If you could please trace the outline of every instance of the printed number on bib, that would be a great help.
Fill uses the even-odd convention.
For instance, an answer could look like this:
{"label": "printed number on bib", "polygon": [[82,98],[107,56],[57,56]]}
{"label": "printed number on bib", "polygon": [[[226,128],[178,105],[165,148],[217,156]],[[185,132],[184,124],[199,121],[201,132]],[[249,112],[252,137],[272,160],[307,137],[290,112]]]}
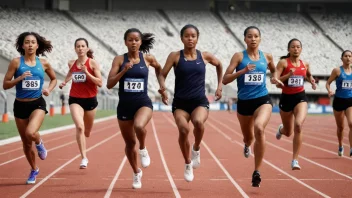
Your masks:
{"label": "printed number on bib", "polygon": [[124,91],[127,92],[144,92],[144,79],[140,79],[126,78],[124,82]]}
{"label": "printed number on bib", "polygon": [[27,77],[23,80],[22,81],[22,89],[25,90],[39,90],[40,86],[40,78],[35,76],[30,76],[32,77]]}
{"label": "printed number on bib", "polygon": [[352,80],[343,80],[342,83],[342,89],[351,89],[352,91]]}
{"label": "printed number on bib", "polygon": [[262,73],[251,73],[249,74],[245,74],[245,80],[244,78],[245,84],[246,85],[259,85],[263,84],[264,80],[264,74]]}
{"label": "printed number on bib", "polygon": [[87,81],[86,80],[86,74],[82,72],[73,72],[72,74],[72,78],[73,82],[78,83]]}
{"label": "printed number on bib", "polygon": [[304,81],[303,76],[291,76],[288,80],[288,86],[293,87],[300,87],[304,85]]}

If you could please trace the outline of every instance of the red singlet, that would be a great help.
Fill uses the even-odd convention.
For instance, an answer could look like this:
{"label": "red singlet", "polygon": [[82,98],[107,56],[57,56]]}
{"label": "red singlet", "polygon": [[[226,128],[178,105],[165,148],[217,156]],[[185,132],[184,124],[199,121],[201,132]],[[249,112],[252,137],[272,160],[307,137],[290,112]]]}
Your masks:
{"label": "red singlet", "polygon": [[287,58],[287,66],[283,72],[282,72],[281,76],[283,76],[289,73],[291,68],[295,68],[294,74],[291,76],[290,76],[288,80],[284,82],[285,86],[282,89],[282,93],[287,94],[295,94],[304,91],[304,82],[306,75],[306,68],[302,60],[300,60],[300,66],[298,67],[293,66],[289,58]]}
{"label": "red singlet", "polygon": [[[77,64],[77,60],[76,60],[70,70],[71,70],[72,74],[72,84],[70,92],[70,96],[78,98],[91,98],[96,96],[98,91],[97,86],[97,85],[93,83],[89,77],[80,69],[78,69]],[[94,76],[94,73],[90,66],[90,58],[88,58],[84,65],[86,66],[88,72]]]}

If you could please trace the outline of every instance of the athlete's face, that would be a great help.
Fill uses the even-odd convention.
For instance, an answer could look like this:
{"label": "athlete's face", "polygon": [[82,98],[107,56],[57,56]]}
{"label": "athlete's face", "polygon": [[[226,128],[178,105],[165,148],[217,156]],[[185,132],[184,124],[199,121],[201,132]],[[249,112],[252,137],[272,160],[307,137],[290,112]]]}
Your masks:
{"label": "athlete's face", "polygon": [[345,52],[342,58],[341,57],[343,64],[348,65],[350,65],[352,62],[352,53],[347,51],[348,52]]}
{"label": "athlete's face", "polygon": [[258,30],[254,28],[248,30],[246,35],[244,39],[244,40],[248,47],[255,48],[257,48],[259,46],[261,39],[261,38],[260,34]]}
{"label": "athlete's face", "polygon": [[76,53],[79,57],[82,56],[86,56],[88,51],[89,51],[89,49],[86,42],[83,40],[78,40],[75,45],[75,49]]}
{"label": "athlete's face", "polygon": [[193,28],[187,28],[184,32],[181,38],[181,39],[183,43],[186,48],[195,48],[198,41],[198,36],[197,31]]}
{"label": "athlete's face", "polygon": [[302,47],[300,42],[296,40],[295,40],[291,42],[288,50],[290,54],[290,56],[295,57],[299,57],[302,51]]}
{"label": "athlete's face", "polygon": [[22,48],[24,49],[25,53],[25,54],[29,54],[29,55],[37,53],[36,52],[36,51],[38,48],[39,47],[37,41],[36,37],[32,35],[29,35],[25,37]]}
{"label": "athlete's face", "polygon": [[138,52],[142,43],[141,36],[138,32],[132,32],[128,34],[126,40],[125,39],[125,44],[127,47],[129,52],[133,52],[137,51]]}

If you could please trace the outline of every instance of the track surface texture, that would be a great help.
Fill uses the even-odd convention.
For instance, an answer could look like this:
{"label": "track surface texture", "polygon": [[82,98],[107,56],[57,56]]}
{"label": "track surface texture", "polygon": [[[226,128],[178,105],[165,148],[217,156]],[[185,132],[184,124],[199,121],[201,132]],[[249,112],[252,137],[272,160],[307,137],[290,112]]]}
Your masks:
{"label": "track surface texture", "polygon": [[[171,113],[167,112],[154,112],[153,117],[146,127],[147,131],[146,145],[152,162],[149,167],[143,168],[142,189],[132,189],[132,171],[124,152],[125,145],[120,132],[116,118],[94,124],[92,134],[87,140],[87,154],[89,161],[87,169],[78,169],[81,160],[75,137],[75,128],[41,136],[49,152],[47,159],[43,161],[36,157],[37,165],[41,169],[35,185],[25,185],[30,169],[23,154],[21,142],[11,143],[0,147],[0,197],[34,197],[38,198],[45,197],[158,197],[303,197],[352,197],[352,159],[349,155],[348,126],[345,127],[345,136],[343,141],[345,150],[343,158],[337,155],[338,146],[337,142],[335,121],[333,116],[314,116],[308,115],[303,128],[303,143],[300,154],[299,162],[302,169],[298,171],[291,170],[292,148],[292,137],[288,138],[283,136],[281,140],[276,140],[275,135],[281,120],[278,114],[272,114],[270,121],[265,130],[266,144],[266,151],[260,172],[262,177],[261,187],[257,188],[251,187],[251,177],[254,166],[254,159],[252,154],[248,159],[243,156],[243,139],[236,113],[221,112],[211,111],[205,126],[205,133],[201,146],[201,166],[194,170],[194,179],[191,183],[184,180],[184,161],[178,143],[178,131]],[[190,145],[195,141],[191,130],[189,135]],[[138,164],[141,168],[140,161],[138,155]],[[140,146],[137,142],[136,149]]]}

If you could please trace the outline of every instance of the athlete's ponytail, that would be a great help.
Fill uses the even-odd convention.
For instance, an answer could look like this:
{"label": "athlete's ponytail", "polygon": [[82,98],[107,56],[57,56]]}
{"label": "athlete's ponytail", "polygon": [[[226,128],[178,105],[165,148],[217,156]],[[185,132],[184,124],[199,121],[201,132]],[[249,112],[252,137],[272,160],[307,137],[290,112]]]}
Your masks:
{"label": "athlete's ponytail", "polygon": [[128,33],[136,32],[140,34],[140,37],[142,41],[142,43],[139,50],[144,53],[148,53],[153,47],[154,42],[155,44],[155,39],[154,34],[150,33],[142,33],[139,29],[135,28],[131,28],[127,30],[124,35],[124,40],[126,41]]}
{"label": "athlete's ponytail", "polygon": [[289,53],[285,56],[281,56],[280,59],[281,61],[281,59],[285,59],[290,57],[290,53]]}
{"label": "athlete's ponytail", "polygon": [[[287,50],[289,51],[290,46],[293,41],[298,41],[300,44],[302,48],[302,44],[301,41],[295,38],[291,39],[288,43]],[[289,52],[286,56],[282,56],[281,55],[280,60],[282,59],[285,59],[290,57],[290,53]]]}
{"label": "athlete's ponytail", "polygon": [[151,33],[143,33],[142,36],[142,43],[140,47],[140,51],[145,52],[143,53],[148,53],[151,48],[152,50],[153,46],[153,45],[155,41],[154,35]]}

